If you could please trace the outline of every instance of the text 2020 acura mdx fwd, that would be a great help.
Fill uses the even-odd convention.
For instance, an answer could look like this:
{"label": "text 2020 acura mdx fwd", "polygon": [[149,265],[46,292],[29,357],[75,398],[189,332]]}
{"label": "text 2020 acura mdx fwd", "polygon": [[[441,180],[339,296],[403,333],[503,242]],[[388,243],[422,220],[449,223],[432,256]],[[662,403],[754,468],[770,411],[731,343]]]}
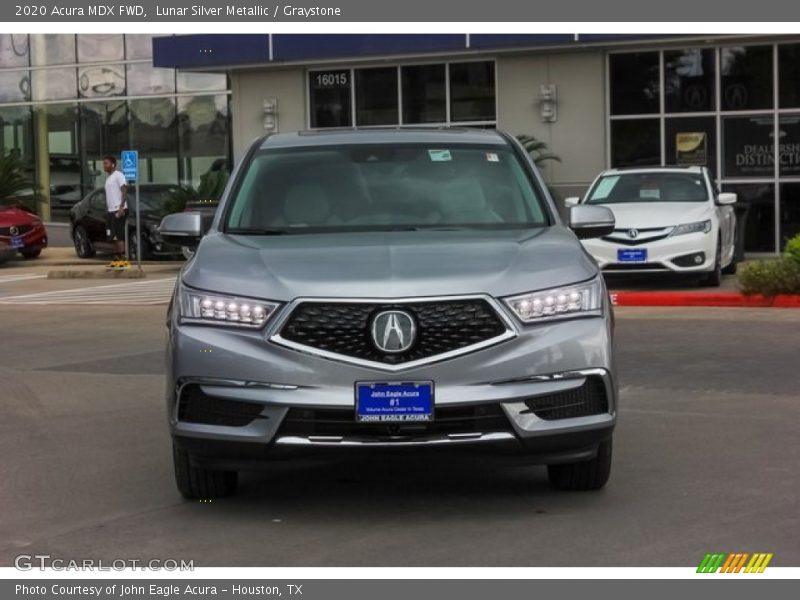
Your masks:
{"label": "text 2020 acura mdx fwd", "polygon": [[569,229],[562,222],[532,161],[514,138],[494,131],[417,129],[278,134],[256,141],[234,172],[209,231],[203,233],[200,215],[187,212],[164,218],[161,236],[181,245],[197,245],[196,253],[181,272],[169,313],[167,402],[178,488],[186,498],[208,498],[233,492],[239,471],[301,450],[416,451],[438,452],[446,448],[514,450],[548,466],[550,481],[561,489],[594,489],[604,486],[610,473],[612,433],[616,420],[617,390],[612,349],[613,319],[603,278],[577,238],[605,235],[614,229],[613,216],[606,207],[585,205],[571,208]]}

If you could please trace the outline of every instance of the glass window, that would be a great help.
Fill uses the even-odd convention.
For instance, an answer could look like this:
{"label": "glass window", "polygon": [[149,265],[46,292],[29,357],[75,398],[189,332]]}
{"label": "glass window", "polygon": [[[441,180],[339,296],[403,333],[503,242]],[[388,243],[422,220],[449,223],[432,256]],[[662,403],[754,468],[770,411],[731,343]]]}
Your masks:
{"label": "glass window", "polygon": [[153,34],[125,34],[125,57],[128,59],[143,59],[152,57],[152,44]]}
{"label": "glass window", "polygon": [[67,64],[72,64],[76,62],[75,38],[75,34],[30,34],[30,43],[32,55],[32,65],[41,66]]}
{"label": "glass window", "polygon": [[389,68],[356,69],[355,74],[356,125],[360,126],[369,125],[391,125],[399,123],[398,104],[398,91],[397,70],[394,66]]}
{"label": "glass window", "polygon": [[709,167],[715,173],[717,169],[716,160],[716,117],[667,117],[665,121],[665,163],[669,165],[688,166],[693,165]]}
{"label": "glass window", "polygon": [[84,159],[91,175],[90,187],[99,187],[103,185],[104,178],[102,174],[102,156],[109,155],[120,156],[121,151],[130,148],[130,142],[128,132],[127,104],[123,101],[113,101],[109,102],[88,102],[80,104],[81,112],[81,140],[85,155]]}
{"label": "glass window", "polygon": [[456,122],[496,120],[495,75],[494,62],[486,62],[455,63],[449,64],[450,78],[450,89],[451,121]]}
{"label": "glass window", "polygon": [[429,123],[442,123],[446,121],[446,98],[445,65],[439,64],[437,65],[422,65],[401,67],[402,93],[402,119],[404,124]]}
{"label": "glass window", "polygon": [[30,72],[26,70],[16,71],[4,71],[0,70],[0,102],[5,103],[11,102],[28,101],[31,99],[31,89]]}
{"label": "glass window", "polygon": [[711,49],[689,49],[680,51],[668,51],[664,53],[665,83],[665,112],[700,112],[714,110],[716,105],[715,90],[715,51]]}
{"label": "glass window", "polygon": [[175,92],[175,70],[166,68],[158,68],[154,67],[149,63],[138,63],[128,64],[126,69],[127,73],[127,86],[128,94],[133,96],[142,95],[167,94]]}
{"label": "glass window", "polygon": [[761,183],[759,184],[722,184],[722,191],[737,193],[739,202],[747,203],[748,209],[745,217],[745,232],[744,247],[746,252],[775,252],[775,186],[770,183]]}
{"label": "glass window", "polygon": [[611,167],[642,166],[661,165],[660,138],[660,125],[658,119],[625,119],[625,120],[611,120]]}
{"label": "glass window", "polygon": [[774,148],[773,144],[774,128],[774,120],[772,114],[763,116],[738,117],[723,117],[723,150],[724,154],[723,169],[723,176],[727,178],[746,177],[774,177]]}
{"label": "glass window", "polygon": [[124,59],[123,35],[119,34],[78,34],[77,39],[77,46],[78,62],[94,62],[119,61]]}
{"label": "glass window", "polygon": [[611,115],[639,114],[654,113],[659,112],[659,56],[658,52],[610,54],[609,59],[610,99]]}
{"label": "glass window", "polygon": [[608,175],[599,180],[589,195],[588,204],[606,204],[660,202],[708,202],[708,194],[704,177],[691,173],[650,173],[633,173],[618,175]]}
{"label": "glass window", "polygon": [[140,159],[140,181],[150,183],[178,183],[178,131],[175,98],[154,98],[148,99],[131,100],[129,104],[131,145],[139,151]]}
{"label": "glass window", "polygon": [[51,104],[36,108],[37,126],[46,129],[46,137],[37,136],[38,143],[45,143],[49,161],[48,165],[37,164],[37,180],[41,183],[47,181],[53,219],[57,221],[67,221],[69,208],[77,202],[91,189],[90,184],[91,179],[79,154],[78,131],[78,109],[76,104]]}
{"label": "glass window", "polygon": [[223,73],[207,73],[178,71],[177,75],[177,92],[184,92],[224,91],[227,90],[227,76]]}
{"label": "glass window", "polygon": [[228,227],[256,234],[266,229],[279,228],[287,233],[346,230],[365,231],[451,226],[470,228],[500,229],[542,226],[548,222],[544,206],[518,158],[511,150],[497,146],[454,146],[415,144],[386,145],[380,144],[262,151],[248,164],[232,204]]}
{"label": "glass window", "polygon": [[182,167],[182,182],[199,190],[203,195],[218,198],[227,179],[229,167],[227,158],[229,154],[230,135],[227,94],[216,96],[201,96],[178,99],[178,123],[180,152]]}
{"label": "glass window", "polygon": [[741,46],[743,47],[722,48],[720,52],[721,68],[721,98],[722,110],[738,110],[765,109],[773,107],[773,50],[771,46]]}
{"label": "glass window", "polygon": [[310,127],[315,128],[352,126],[351,103],[351,91],[350,70],[313,71],[309,73]]}
{"label": "glass window", "polygon": [[779,107],[786,108],[800,107],[800,44],[785,44],[778,46],[779,60]]}
{"label": "glass window", "polygon": [[34,101],[73,99],[77,97],[77,93],[76,68],[60,68],[58,69],[41,69],[32,71],[32,95]]}
{"label": "glass window", "polygon": [[2,134],[0,138],[0,151],[3,155],[13,152],[17,154],[25,160],[32,162],[34,153],[33,144],[33,133],[30,107],[15,106],[13,107],[0,107],[0,130]]}
{"label": "glass window", "polygon": [[779,118],[779,138],[780,140],[778,148],[779,170],[779,175],[786,177],[800,177],[800,114],[794,114],[792,115],[781,115]]}
{"label": "glass window", "polygon": [[29,65],[29,43],[27,34],[0,34],[0,67],[23,67]]}
{"label": "glass window", "polygon": [[780,215],[780,230],[779,237],[781,245],[781,250],[783,250],[787,240],[800,233],[800,183],[795,182],[781,184],[780,202],[781,206]]}
{"label": "glass window", "polygon": [[81,97],[90,98],[102,98],[107,97],[120,96],[125,94],[125,71],[123,65],[100,65],[96,66],[82,67],[78,69],[78,88]]}

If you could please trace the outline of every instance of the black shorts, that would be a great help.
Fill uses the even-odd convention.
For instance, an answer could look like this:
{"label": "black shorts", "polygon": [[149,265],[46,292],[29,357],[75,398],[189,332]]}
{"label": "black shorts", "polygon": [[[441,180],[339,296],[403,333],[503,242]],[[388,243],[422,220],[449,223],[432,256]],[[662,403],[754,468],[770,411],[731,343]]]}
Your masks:
{"label": "black shorts", "polygon": [[118,217],[116,212],[107,212],[107,234],[110,241],[125,241],[125,228],[127,213],[127,209],[122,216]]}

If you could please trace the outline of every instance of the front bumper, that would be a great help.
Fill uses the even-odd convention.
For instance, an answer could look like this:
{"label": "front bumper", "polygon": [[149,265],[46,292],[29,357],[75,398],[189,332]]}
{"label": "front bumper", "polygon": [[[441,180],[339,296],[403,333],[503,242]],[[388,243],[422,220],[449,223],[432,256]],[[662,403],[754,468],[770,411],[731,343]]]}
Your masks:
{"label": "front bumper", "polygon": [[[166,396],[171,434],[177,444],[187,449],[194,462],[219,466],[252,466],[268,458],[310,450],[418,450],[454,448],[483,448],[519,452],[548,463],[592,458],[599,443],[610,436],[616,421],[617,389],[612,353],[609,307],[604,307],[604,315],[524,326],[515,323],[516,336],[492,346],[439,362],[430,363],[394,373],[305,353],[267,341],[273,330],[252,331],[179,323],[172,317],[167,354],[168,374]],[[496,427],[498,421],[454,431],[438,428],[416,431],[399,428],[377,435],[374,430],[362,432],[351,423],[340,432],[326,433],[287,431],[285,425],[291,410],[334,411],[354,417],[354,382],[434,381],[436,415],[463,408],[497,407],[507,427]],[[181,418],[179,402],[193,388],[217,400],[257,404],[258,417],[239,425],[202,423]],[[602,387],[606,404],[601,412],[568,418],[541,418],[530,409],[532,399],[576,392],[590,380]]]}
{"label": "front bumper", "polygon": [[48,244],[47,232],[43,225],[32,229],[16,237],[20,238],[22,245],[12,248],[11,247],[12,236],[0,236],[0,243],[7,245],[12,252],[17,252],[41,249],[46,248]]}
{"label": "front bumper", "polygon": [[[649,242],[645,241],[635,245],[617,243],[609,240],[601,239],[582,240],[584,247],[595,259],[602,270],[606,273],[652,273],[656,272],[699,273],[713,271],[716,254],[715,236],[710,233],[693,233]],[[620,262],[618,255],[619,250],[646,249],[648,258],[643,262]],[[699,263],[695,261],[695,257],[700,257]]]}

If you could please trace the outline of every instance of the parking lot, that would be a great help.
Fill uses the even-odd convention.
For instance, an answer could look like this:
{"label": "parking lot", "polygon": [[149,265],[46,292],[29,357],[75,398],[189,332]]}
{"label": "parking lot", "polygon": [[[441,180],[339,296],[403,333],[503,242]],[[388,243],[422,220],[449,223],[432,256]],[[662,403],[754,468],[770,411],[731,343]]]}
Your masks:
{"label": "parking lot", "polygon": [[163,344],[165,303],[174,277],[168,273],[133,282],[43,279],[41,270],[19,264],[0,272],[0,315],[4,356],[0,364],[0,566],[10,566],[17,554],[46,554],[63,558],[182,558],[212,566],[695,566],[706,552],[774,552],[773,566],[798,564],[800,409],[798,402],[797,346],[800,311],[771,309],[617,309],[617,343],[621,392],[620,420],[615,439],[615,461],[609,486],[597,493],[553,492],[542,468],[489,458],[369,458],[348,461],[313,459],[277,464],[263,473],[246,474],[237,497],[205,503],[183,502],[173,484],[169,437],[164,416]]}

